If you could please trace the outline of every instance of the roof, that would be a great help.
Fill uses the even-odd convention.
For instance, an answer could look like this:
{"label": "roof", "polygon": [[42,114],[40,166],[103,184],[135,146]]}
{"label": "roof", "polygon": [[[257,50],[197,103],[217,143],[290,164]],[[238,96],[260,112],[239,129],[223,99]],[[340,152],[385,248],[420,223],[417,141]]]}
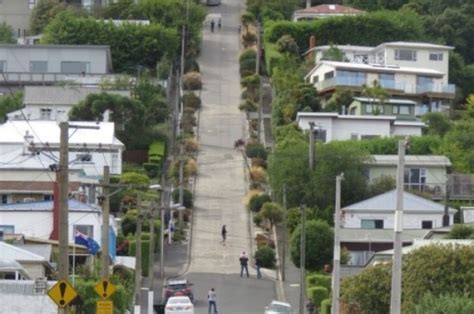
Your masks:
{"label": "roof", "polygon": [[[376,243],[374,242],[382,243],[393,242],[394,233],[394,229],[372,229],[350,228],[340,228],[340,236],[341,242],[354,243],[369,243],[367,242]],[[424,238],[426,234],[428,234],[430,230],[424,229],[411,229],[402,231],[402,242],[412,242],[416,239],[420,239]]]}
{"label": "roof", "polygon": [[92,49],[97,50],[109,50],[110,52],[110,46],[106,45],[70,45],[48,44],[30,45],[12,44],[0,44],[0,48],[19,49],[70,49],[81,50],[85,49],[90,50]]}
{"label": "roof", "polygon": [[126,90],[104,90],[100,88],[90,87],[91,88],[74,86],[25,86],[23,103],[26,105],[75,105],[86,98],[88,95],[96,93],[104,93],[119,95],[126,97],[130,97],[130,91]]}
{"label": "roof", "polygon": [[372,115],[341,115],[336,112],[298,112],[297,115],[297,120],[298,120],[303,117],[316,118],[329,118],[359,120],[388,120],[392,121],[396,119],[396,117],[394,116]]}
{"label": "roof", "polygon": [[4,242],[0,242],[0,256],[3,258],[17,261],[18,262],[48,262],[45,258],[41,256],[13,245],[8,244]]}
{"label": "roof", "polygon": [[[410,253],[415,250],[425,246],[434,245],[450,245],[455,246],[459,245],[468,246],[474,246],[474,239],[415,239],[412,245],[408,246],[402,248],[402,254],[406,254]],[[375,253],[375,255],[382,255],[393,256],[393,249],[382,251]]]}
{"label": "roof", "polygon": [[362,14],[367,12],[365,11],[346,6],[335,4],[324,4],[315,6],[295,11],[295,13],[301,14],[302,13],[306,14],[325,15],[341,15]]}
{"label": "roof", "polygon": [[[448,157],[439,155],[405,155],[405,166],[428,166],[449,167],[452,165]],[[366,163],[379,166],[386,165],[396,166],[398,163],[398,155],[372,155],[371,158]]]}
{"label": "roof", "polygon": [[[59,146],[60,131],[59,124],[55,121],[45,121],[37,120],[33,121],[17,120],[9,120],[0,126],[0,144],[20,143],[22,146],[25,141],[25,135],[32,136],[33,143],[48,143],[53,146]],[[116,147],[124,145],[115,137],[114,122],[86,122],[72,121],[69,125],[89,126],[100,127],[97,129],[79,129],[69,128],[69,144],[108,145],[112,145]]]}
{"label": "roof", "polygon": [[[397,193],[396,189],[395,189],[365,200],[345,207],[343,211],[358,212],[395,212]],[[444,205],[426,199],[408,192],[403,192],[403,199],[404,207],[403,211],[406,213],[437,213],[441,214],[444,213]],[[457,211],[449,207],[449,213],[454,215]]]}
{"label": "roof", "polygon": [[450,46],[434,44],[430,43],[418,42],[410,42],[398,41],[396,42],[389,42],[383,43],[374,48],[376,49],[376,50],[381,48],[388,47],[403,47],[432,49],[445,50],[452,50],[455,48],[451,46]]}
{"label": "roof", "polygon": [[[414,105],[418,104],[414,101],[405,99],[395,99],[391,98],[393,99],[388,99],[384,100],[384,103],[389,104],[401,104]],[[353,99],[358,101],[363,102],[377,103],[380,101],[377,99],[362,97],[353,97]]]}
{"label": "roof", "polygon": [[[28,202],[5,204],[0,204],[0,212],[15,211],[52,211],[53,207],[53,201],[39,201],[35,202]],[[70,212],[71,211],[98,212],[100,212],[99,208],[96,207],[90,204],[83,203],[76,200],[69,200],[68,203]]]}
{"label": "roof", "polygon": [[[29,193],[33,192],[42,193],[46,193],[51,194],[53,190],[53,181],[0,181],[0,191],[3,192],[22,193],[20,192]],[[74,191],[79,189],[81,182],[69,182],[70,189]]]}
{"label": "roof", "polygon": [[49,261],[51,258],[52,248],[52,244],[15,244],[15,246],[22,249],[42,257],[46,260]]}

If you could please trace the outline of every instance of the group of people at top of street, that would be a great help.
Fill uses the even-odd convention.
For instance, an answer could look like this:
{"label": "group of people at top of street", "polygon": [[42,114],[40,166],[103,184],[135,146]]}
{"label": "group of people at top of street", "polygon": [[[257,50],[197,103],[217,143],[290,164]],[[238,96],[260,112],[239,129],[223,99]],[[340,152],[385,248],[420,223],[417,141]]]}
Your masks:
{"label": "group of people at top of street", "polygon": [[[212,33],[213,32],[215,27],[215,22],[213,18],[210,23],[210,28]],[[217,24],[219,29],[220,29],[222,25],[222,21],[220,17],[219,18]]]}

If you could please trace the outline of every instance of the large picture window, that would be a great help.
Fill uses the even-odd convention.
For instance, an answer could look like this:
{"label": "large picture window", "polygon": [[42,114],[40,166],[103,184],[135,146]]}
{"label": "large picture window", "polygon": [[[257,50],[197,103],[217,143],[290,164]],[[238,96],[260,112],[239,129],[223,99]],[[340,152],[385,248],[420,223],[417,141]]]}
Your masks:
{"label": "large picture window", "polygon": [[89,73],[90,71],[90,66],[89,62],[84,62],[68,61],[64,61],[62,62],[61,63],[61,73],[68,74],[78,74]]}
{"label": "large picture window", "polygon": [[417,54],[416,50],[401,49],[397,49],[396,51],[395,49],[395,60],[406,61],[417,61]]}

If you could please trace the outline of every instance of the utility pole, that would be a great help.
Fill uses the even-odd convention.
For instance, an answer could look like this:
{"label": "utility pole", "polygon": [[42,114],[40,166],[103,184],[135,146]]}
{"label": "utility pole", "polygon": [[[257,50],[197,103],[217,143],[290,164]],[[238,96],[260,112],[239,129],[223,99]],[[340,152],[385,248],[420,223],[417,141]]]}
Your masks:
{"label": "utility pole", "polygon": [[258,85],[259,83],[258,90],[259,97],[258,110],[258,116],[257,135],[257,139],[260,144],[262,139],[261,135],[262,121],[262,85],[260,72],[261,64],[260,66],[261,60],[261,26],[259,22],[256,23],[257,33],[257,42],[256,65],[256,74],[258,77]]}
{"label": "utility pole", "polygon": [[315,144],[314,131],[315,123],[313,122],[309,122],[310,129],[309,140],[309,166],[310,170],[314,170],[314,158]]}
{"label": "utility pole", "polygon": [[148,275],[149,279],[148,281],[149,285],[148,296],[148,314],[153,314],[154,293],[154,289],[153,285],[154,281],[154,269],[155,255],[154,251],[155,247],[155,218],[155,204],[151,204],[150,209],[150,217],[149,226],[150,224],[149,230],[150,234],[149,243],[149,254]]}
{"label": "utility pole", "polygon": [[282,241],[283,239],[281,266],[281,276],[282,276],[281,280],[285,282],[286,272],[285,274],[286,262],[286,245],[287,239],[286,241],[287,235],[287,210],[286,189],[286,184],[283,184],[283,213],[284,217],[283,222],[284,220],[283,234]]}
{"label": "utility pole", "polygon": [[340,236],[341,214],[341,182],[343,179],[343,173],[339,174],[341,175],[336,176],[336,198],[335,205],[334,228],[334,260],[333,264],[332,285],[332,299],[331,314],[339,314],[339,308],[340,286],[340,254],[341,256],[340,248]]}
{"label": "utility pole", "polygon": [[136,231],[135,236],[136,234],[136,250],[135,273],[135,301],[134,314],[140,314],[140,310],[141,278],[141,260],[142,256],[141,247],[142,220],[141,213],[141,197],[142,196],[138,195],[137,200],[137,212]]}
{"label": "utility pole", "polygon": [[165,198],[165,192],[163,192],[162,195],[162,200],[161,202],[162,206],[160,209],[160,260],[160,278],[164,280],[164,229],[165,215],[164,204],[167,204],[167,198]]}
{"label": "utility pole", "polygon": [[301,279],[300,286],[300,314],[304,314],[305,301],[305,297],[306,293],[305,290],[306,285],[305,278],[305,247],[306,249],[305,243],[306,233],[305,228],[306,214],[305,205],[300,205],[301,215],[301,223],[300,246],[300,281]]}
{"label": "utility pole", "polygon": [[60,128],[60,145],[59,168],[59,223],[59,258],[58,262],[59,278],[62,279],[68,279],[69,271],[69,257],[68,253],[69,247],[68,245],[69,241],[68,232],[69,234],[69,224],[68,191],[69,183],[68,174],[69,133],[69,122],[62,122],[59,124]]}
{"label": "utility pole", "polygon": [[406,140],[399,140],[398,151],[397,187],[396,192],[397,190],[394,232],[394,248],[392,270],[391,295],[390,312],[392,314],[401,314],[401,292],[402,270],[402,242],[403,220],[403,210],[404,206],[403,202],[404,186],[404,174],[405,152],[407,144]]}
{"label": "utility pole", "polygon": [[443,227],[448,227],[450,224],[449,209],[450,189],[450,174],[447,174],[445,190],[445,201],[444,212],[442,221]]}
{"label": "utility pole", "polygon": [[103,183],[102,181],[103,189],[103,195],[100,200],[101,200],[102,210],[102,231],[101,229],[102,237],[101,236],[102,244],[101,242],[102,249],[101,261],[102,263],[102,278],[108,280],[109,278],[109,217],[110,211],[109,194],[110,174],[110,170],[109,166],[104,166],[103,171]]}

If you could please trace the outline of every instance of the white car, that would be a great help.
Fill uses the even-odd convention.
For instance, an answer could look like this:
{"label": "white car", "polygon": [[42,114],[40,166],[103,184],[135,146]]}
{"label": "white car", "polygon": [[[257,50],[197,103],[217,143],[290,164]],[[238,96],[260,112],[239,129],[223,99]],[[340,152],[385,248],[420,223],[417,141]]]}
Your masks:
{"label": "white car", "polygon": [[189,297],[185,296],[178,296],[176,297],[170,297],[167,302],[166,305],[165,310],[165,314],[194,314],[194,306],[190,300]]}
{"label": "white car", "polygon": [[265,314],[293,314],[292,306],[288,303],[273,300],[269,305],[265,307]]}

